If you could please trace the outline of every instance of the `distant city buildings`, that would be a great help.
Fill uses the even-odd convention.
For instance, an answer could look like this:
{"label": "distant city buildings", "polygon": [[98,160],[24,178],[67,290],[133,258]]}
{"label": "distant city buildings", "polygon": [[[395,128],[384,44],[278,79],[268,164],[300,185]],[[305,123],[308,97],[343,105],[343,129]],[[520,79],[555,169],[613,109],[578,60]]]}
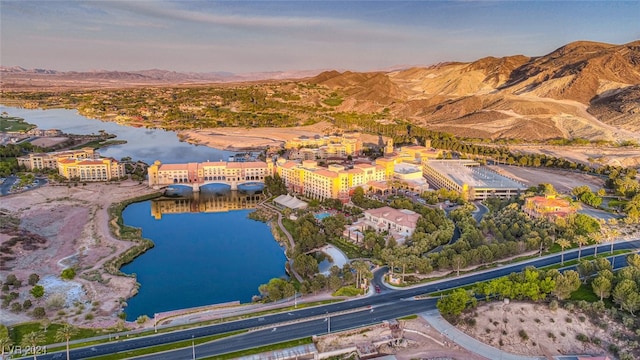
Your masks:
{"label": "distant city buildings", "polygon": [[576,213],[576,209],[569,201],[558,198],[552,195],[546,196],[537,196],[526,198],[522,210],[530,216],[535,218],[544,217],[547,219],[552,221],[557,218],[564,218],[572,214]]}

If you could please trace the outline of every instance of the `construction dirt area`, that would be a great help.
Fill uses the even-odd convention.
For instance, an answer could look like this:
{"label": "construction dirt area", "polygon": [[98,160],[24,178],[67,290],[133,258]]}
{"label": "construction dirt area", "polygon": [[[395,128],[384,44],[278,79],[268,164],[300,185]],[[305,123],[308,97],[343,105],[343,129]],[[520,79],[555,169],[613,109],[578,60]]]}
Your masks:
{"label": "construction dirt area", "polygon": [[500,174],[508,177],[522,183],[527,186],[537,186],[544,183],[550,183],[560,193],[566,194],[570,193],[573,188],[583,185],[588,185],[594,192],[604,187],[604,179],[600,177],[583,173],[560,169],[544,168],[521,167],[512,165],[489,165],[488,167]]}
{"label": "construction dirt area", "polygon": [[438,331],[433,328],[421,317],[408,320],[400,320],[396,323],[383,322],[379,325],[315,337],[315,345],[319,353],[356,354],[363,357],[377,355],[394,355],[399,360],[422,359],[445,359],[484,360],[485,358],[475,354],[451,342]]}

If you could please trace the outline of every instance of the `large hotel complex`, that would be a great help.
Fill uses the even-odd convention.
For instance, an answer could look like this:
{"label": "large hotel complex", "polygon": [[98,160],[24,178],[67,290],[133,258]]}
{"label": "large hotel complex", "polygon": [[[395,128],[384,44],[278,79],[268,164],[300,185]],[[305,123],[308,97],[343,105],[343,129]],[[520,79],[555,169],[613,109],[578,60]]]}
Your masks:
{"label": "large hotel complex", "polygon": [[250,182],[263,182],[266,176],[278,174],[291,192],[315,199],[333,198],[348,201],[354,189],[361,186],[365,191],[386,191],[393,187],[409,189],[420,193],[427,190],[430,186],[435,189],[444,188],[457,191],[470,200],[485,199],[489,197],[508,197],[519,194],[526,188],[523,184],[503,176],[471,160],[440,160],[442,153],[431,148],[429,142],[424,146],[410,146],[399,148],[395,151],[389,142],[385,148],[385,155],[373,161],[357,158],[361,152],[361,142],[356,135],[303,137],[292,140],[284,145],[289,152],[298,151],[307,147],[315,149],[332,145],[345,146],[345,151],[339,154],[344,158],[344,154],[354,155],[355,161],[342,161],[341,164],[331,163],[325,166],[321,166],[324,162],[320,156],[313,159],[293,159],[280,158],[276,161],[230,162],[212,162],[177,164],[163,164],[157,160],[148,170],[149,186],[157,187],[179,184],[190,185],[198,192],[200,186],[209,183],[224,183],[230,185],[234,191],[239,185]]}
{"label": "large hotel complex", "polygon": [[105,181],[116,180],[126,175],[124,165],[113,158],[101,158],[97,152],[92,148],[82,148],[84,149],[47,153],[34,153],[21,157],[17,158],[18,164],[30,170],[41,169],[57,169],[59,174],[67,179],[90,182],[91,181]]}

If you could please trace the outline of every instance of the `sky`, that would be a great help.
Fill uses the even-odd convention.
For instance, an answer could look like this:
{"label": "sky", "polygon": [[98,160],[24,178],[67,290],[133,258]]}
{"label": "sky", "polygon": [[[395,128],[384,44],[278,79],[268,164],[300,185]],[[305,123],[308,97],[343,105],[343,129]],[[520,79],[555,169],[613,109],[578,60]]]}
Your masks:
{"label": "sky", "polygon": [[640,39],[640,1],[377,1],[153,1],[149,0],[65,1],[0,0],[0,65],[68,71],[161,69],[183,72],[253,72],[332,69],[361,71],[380,70],[409,65],[428,65],[448,61],[472,61],[483,57],[517,55],[542,56],[571,41],[584,40],[621,44]]}

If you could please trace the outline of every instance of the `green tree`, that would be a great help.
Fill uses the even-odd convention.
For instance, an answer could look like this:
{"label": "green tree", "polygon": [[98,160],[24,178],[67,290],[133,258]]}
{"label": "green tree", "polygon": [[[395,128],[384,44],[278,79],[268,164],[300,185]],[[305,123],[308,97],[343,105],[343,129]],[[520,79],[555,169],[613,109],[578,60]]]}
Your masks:
{"label": "green tree", "polygon": [[0,325],[0,358],[2,359],[6,358],[4,356],[6,349],[11,347],[13,344],[13,342],[10,337],[8,332],[8,328],[4,325]]}
{"label": "green tree", "polygon": [[38,332],[33,331],[24,335],[21,342],[21,346],[32,349],[33,351],[33,356],[34,360],[37,359],[36,347],[45,342],[45,337],[43,333],[38,331]]}
{"label": "green tree", "polygon": [[580,287],[581,283],[579,275],[576,271],[568,270],[561,274],[557,275],[556,280],[555,278],[556,284],[555,291],[554,289],[553,294],[560,300],[564,300],[570,297],[572,292],[576,291]]}
{"label": "green tree", "polygon": [[73,325],[66,323],[56,331],[55,339],[60,342],[65,341],[66,343],[66,350],[67,360],[70,360],[69,347],[69,343],[70,339],[78,333],[78,329],[73,326]]}
{"label": "green tree", "polygon": [[440,312],[444,315],[449,315],[457,317],[468,307],[476,307],[477,301],[466,289],[459,288],[442,298],[437,301],[437,307]]}
{"label": "green tree", "polygon": [[600,297],[600,301],[603,301],[604,298],[609,298],[612,286],[611,281],[607,277],[603,276],[597,276],[591,283],[594,293]]}
{"label": "green tree", "polygon": [[623,279],[616,285],[612,293],[614,301],[615,302],[620,305],[621,308],[629,312],[633,315],[636,310],[640,309],[640,293],[638,293],[638,288],[636,282],[632,280],[628,279]]}
{"label": "green tree", "polygon": [[564,265],[564,257],[565,249],[571,246],[571,243],[567,240],[563,238],[560,238],[556,240],[556,242],[561,248],[561,265]]}

